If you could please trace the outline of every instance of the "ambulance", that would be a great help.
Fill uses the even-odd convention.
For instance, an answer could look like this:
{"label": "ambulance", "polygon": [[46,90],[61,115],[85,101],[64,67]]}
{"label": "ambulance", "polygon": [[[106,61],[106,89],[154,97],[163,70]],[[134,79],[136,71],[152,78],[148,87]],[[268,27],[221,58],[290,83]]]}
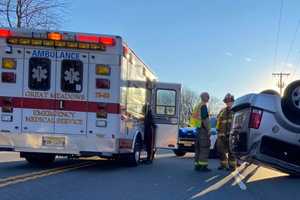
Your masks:
{"label": "ambulance", "polygon": [[120,36],[56,31],[27,30],[0,28],[0,115],[0,151],[16,151],[30,163],[49,163],[54,161],[56,156],[96,156],[114,158],[123,158],[133,165],[138,165],[145,150],[144,124],[146,111],[151,109],[156,127],[156,148],[177,149],[181,88],[181,84],[161,83],[150,69],[123,40]]}

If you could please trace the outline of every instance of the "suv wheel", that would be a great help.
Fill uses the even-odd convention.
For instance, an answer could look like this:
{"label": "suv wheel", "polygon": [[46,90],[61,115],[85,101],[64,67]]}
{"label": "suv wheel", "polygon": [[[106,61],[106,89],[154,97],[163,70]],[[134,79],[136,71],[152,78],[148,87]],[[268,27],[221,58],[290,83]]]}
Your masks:
{"label": "suv wheel", "polygon": [[282,101],[282,108],[285,115],[290,121],[299,125],[300,125],[300,84],[300,80],[296,81],[295,81],[288,85],[286,89],[285,90],[284,95]]}
{"label": "suv wheel", "polygon": [[280,96],[280,95],[277,91],[270,89],[266,89],[268,90],[265,90],[259,93],[263,94],[266,94]]}

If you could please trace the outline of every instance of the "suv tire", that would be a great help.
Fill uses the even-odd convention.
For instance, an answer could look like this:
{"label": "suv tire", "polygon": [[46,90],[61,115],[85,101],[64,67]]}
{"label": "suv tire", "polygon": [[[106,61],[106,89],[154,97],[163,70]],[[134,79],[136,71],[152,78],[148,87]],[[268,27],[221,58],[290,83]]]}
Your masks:
{"label": "suv tire", "polygon": [[300,125],[300,80],[296,81],[295,81],[290,84],[289,84],[285,90],[284,95],[282,99],[282,109],[286,117],[292,122],[296,124]]}
{"label": "suv tire", "polygon": [[268,90],[265,90],[259,93],[263,94],[266,94],[280,96],[280,95],[277,91],[270,89],[266,89]]}

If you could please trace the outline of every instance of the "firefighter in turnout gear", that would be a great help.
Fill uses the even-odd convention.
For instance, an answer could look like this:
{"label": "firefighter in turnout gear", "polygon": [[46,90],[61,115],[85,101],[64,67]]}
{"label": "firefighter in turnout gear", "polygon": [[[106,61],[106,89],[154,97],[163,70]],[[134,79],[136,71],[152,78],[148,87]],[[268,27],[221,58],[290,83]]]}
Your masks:
{"label": "firefighter in turnout gear", "polygon": [[210,126],[209,115],[208,111],[207,104],[209,100],[209,95],[207,92],[203,92],[200,97],[201,97],[201,102],[194,108],[190,121],[190,125],[191,127],[195,127],[197,131],[197,135],[195,143],[195,170],[202,171],[211,171],[208,167],[208,159],[210,148]]}
{"label": "firefighter in turnout gear", "polygon": [[235,169],[237,165],[236,160],[232,154],[230,153],[229,146],[229,136],[233,117],[233,113],[231,109],[232,106],[234,101],[234,96],[228,93],[223,100],[226,105],[226,107],[220,111],[220,112],[217,118],[217,125],[216,127],[218,132],[217,147],[218,150],[220,155],[220,165],[218,169],[221,170],[223,169],[228,170],[233,170]]}

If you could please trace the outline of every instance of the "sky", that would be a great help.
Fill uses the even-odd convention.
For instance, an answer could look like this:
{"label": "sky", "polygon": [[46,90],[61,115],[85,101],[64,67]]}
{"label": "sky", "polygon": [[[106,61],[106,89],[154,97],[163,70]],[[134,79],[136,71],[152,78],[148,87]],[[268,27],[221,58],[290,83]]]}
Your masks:
{"label": "sky", "polygon": [[69,12],[63,26],[63,30],[92,33],[120,35],[140,57],[156,74],[160,81],[180,83],[184,86],[197,92],[208,91],[211,95],[221,98],[228,92],[238,96],[253,92],[259,92],[265,89],[276,88],[276,79],[272,76],[272,72],[290,72],[291,76],[285,79],[287,83],[296,79],[300,79],[300,27],[296,32],[300,17],[300,0],[283,0],[282,15],[280,26],[279,21],[281,0],[187,0],[183,1],[175,0],[89,0],[73,0],[70,5]]}

